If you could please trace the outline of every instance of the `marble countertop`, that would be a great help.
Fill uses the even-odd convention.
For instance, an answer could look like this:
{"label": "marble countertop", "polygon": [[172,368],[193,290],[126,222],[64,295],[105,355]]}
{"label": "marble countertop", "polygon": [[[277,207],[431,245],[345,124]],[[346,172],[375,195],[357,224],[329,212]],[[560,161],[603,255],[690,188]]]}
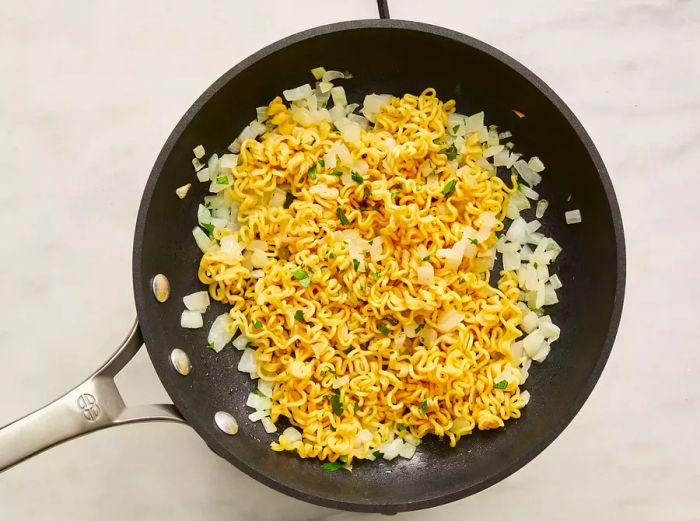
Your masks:
{"label": "marble countertop", "polygon": [[[574,422],[545,452],[519,472],[476,496],[426,512],[400,514],[397,519],[467,519],[475,515],[504,520],[567,519],[700,519],[700,452],[697,447],[700,407],[700,388],[694,384],[700,365],[700,279],[697,264],[700,252],[694,218],[699,208],[695,181],[700,153],[700,1],[586,0],[574,3],[549,0],[482,2],[389,0],[393,17],[442,25],[482,39],[518,59],[546,81],[566,101],[590,133],[606,163],[619,198],[627,236],[628,266],[627,298],[617,342],[598,386]],[[259,2],[187,1],[57,2],[32,0],[0,2],[0,220],[5,234],[0,259],[0,287],[4,288],[0,323],[0,426],[56,397],[94,370],[125,334],[135,314],[131,288],[131,248],[133,228],[142,189],[158,150],[186,107],[220,74],[254,51],[282,37],[313,26],[343,20],[377,17],[374,1],[300,0],[295,13],[284,0]],[[56,448],[0,475],[0,520],[247,520],[368,519],[374,516],[339,513],[288,498],[255,482],[210,452],[193,431],[176,425],[152,424],[111,429]],[[128,402],[167,400],[143,351],[120,378]]]}

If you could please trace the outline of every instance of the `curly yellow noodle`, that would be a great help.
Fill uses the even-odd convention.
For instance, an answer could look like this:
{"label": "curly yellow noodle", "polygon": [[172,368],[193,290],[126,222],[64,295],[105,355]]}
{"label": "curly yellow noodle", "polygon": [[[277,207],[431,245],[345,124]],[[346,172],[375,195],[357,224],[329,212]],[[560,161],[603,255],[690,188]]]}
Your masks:
{"label": "curly yellow noodle", "polygon": [[[236,238],[242,245],[256,239],[267,243],[267,260],[262,278],[253,278],[249,269],[212,249],[203,255],[197,274],[214,299],[230,305],[233,324],[255,345],[259,377],[275,382],[270,416],[273,423],[283,416],[302,433],[302,439],[292,442],[283,435],[271,447],[278,451],[295,451],[300,457],[351,463],[354,458],[367,458],[392,436],[420,438],[428,434],[447,437],[451,446],[475,429],[500,429],[509,418],[518,418],[525,404],[515,378],[503,389],[493,387],[503,374],[518,374],[519,360],[513,360],[509,347],[520,335],[521,312],[516,305],[520,295],[516,273],[502,272],[496,285],[491,285],[487,255],[503,226],[509,194],[515,190],[477,164],[483,150],[475,133],[466,138],[458,171],[450,163],[444,149],[448,115],[455,110],[455,101],[442,102],[432,88],[417,96],[408,94],[381,108],[374,127],[360,132],[360,141],[348,142],[325,121],[304,125],[295,121],[291,111],[278,96],[267,107],[269,130],[258,139],[243,142],[227,195],[240,203]],[[435,252],[455,245],[467,225],[479,230],[482,212],[493,212],[498,220],[489,237],[478,244],[476,258],[465,258],[457,270],[448,269]],[[363,184],[348,184],[318,163],[338,143],[345,143],[353,157],[366,163]],[[348,246],[333,233],[353,228],[363,240],[381,240],[381,254],[372,258],[368,254],[356,271]],[[415,252],[418,245],[426,247],[436,277],[431,285],[420,284],[416,270],[423,261]],[[439,333],[440,315],[450,308],[464,316],[463,322],[447,332]],[[272,192],[283,185],[295,198],[288,208],[267,206]],[[333,198],[310,189],[320,183],[339,194]],[[293,274],[302,268],[311,281],[306,288]],[[441,191],[450,180],[457,180],[452,194],[446,198]],[[356,442],[357,434],[369,430],[371,440]],[[411,339],[404,335],[421,324],[425,328]],[[340,208],[351,224],[343,226],[336,209]],[[335,390],[333,385],[347,375],[346,381]],[[426,338],[427,331],[434,331],[435,339]],[[300,310],[305,320],[294,320]],[[226,229],[215,238],[234,232]],[[316,166],[315,178],[308,174]]]}

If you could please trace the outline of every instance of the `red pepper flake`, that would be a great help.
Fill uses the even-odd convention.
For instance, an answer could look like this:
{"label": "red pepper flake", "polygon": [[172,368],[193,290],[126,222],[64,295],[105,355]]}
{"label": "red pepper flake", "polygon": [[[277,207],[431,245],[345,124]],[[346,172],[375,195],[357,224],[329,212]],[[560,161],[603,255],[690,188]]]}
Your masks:
{"label": "red pepper flake", "polygon": [[525,114],[517,110],[513,109],[512,110],[517,117],[521,119],[525,117]]}

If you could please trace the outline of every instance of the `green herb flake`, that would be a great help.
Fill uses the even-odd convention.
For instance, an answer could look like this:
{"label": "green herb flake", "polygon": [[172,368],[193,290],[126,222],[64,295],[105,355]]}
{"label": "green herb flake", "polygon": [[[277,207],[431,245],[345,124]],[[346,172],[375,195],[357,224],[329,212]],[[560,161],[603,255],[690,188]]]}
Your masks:
{"label": "green herb flake", "polygon": [[422,258],[422,260],[427,262],[428,261],[430,260],[430,255],[426,255],[426,256]]}
{"label": "green herb flake", "polygon": [[334,414],[339,415],[337,416],[342,416],[344,412],[344,408],[341,402],[340,395],[340,391],[336,390],[336,392],[330,397],[331,406],[333,410]]}
{"label": "green herb flake", "polygon": [[356,402],[354,405],[354,412],[358,412],[360,409],[361,408],[359,402]]}
{"label": "green herb flake", "polygon": [[462,277],[461,276],[458,280],[458,282],[461,284],[463,284],[467,281]]}
{"label": "green herb flake", "polygon": [[251,390],[251,394],[254,394],[258,396],[262,396],[262,394],[256,387],[255,389]]}
{"label": "green herb flake", "polygon": [[502,390],[507,388],[508,386],[508,381],[504,380],[502,380],[494,385],[494,388]]}
{"label": "green herb flake", "polygon": [[343,211],[342,208],[338,207],[336,211],[336,212],[341,223],[341,224],[345,225],[349,225],[350,223],[349,219],[347,217]]}
{"label": "green herb flake", "polygon": [[421,414],[424,416],[426,416],[427,410],[427,400],[423,400],[420,404],[419,406]]}
{"label": "green herb flake", "polygon": [[459,124],[457,125],[455,125],[452,129],[453,133],[456,134],[460,126]]}
{"label": "green herb flake", "polygon": [[353,259],[352,264],[353,262],[353,267],[355,272],[357,272],[359,268],[360,262],[359,260],[355,259]]}
{"label": "green herb flake", "polygon": [[299,268],[292,273],[293,277],[298,280],[302,280],[308,278],[309,278],[309,276],[304,269],[300,268]]}
{"label": "green herb flake", "polygon": [[382,455],[380,451],[378,450],[377,450],[373,452],[373,456],[377,459]]}
{"label": "green herb flake", "polygon": [[374,280],[377,281],[379,280],[380,276],[379,272],[374,272],[373,275]]}
{"label": "green herb flake", "polygon": [[425,323],[420,323],[422,324],[417,325],[415,329],[415,333],[417,334],[425,327]]}
{"label": "green herb flake", "polygon": [[454,191],[457,181],[456,179],[453,179],[444,186],[442,192],[445,197],[447,197]]}
{"label": "green herb flake", "polygon": [[390,330],[387,326],[383,325],[380,325],[378,329],[381,333],[385,335],[389,335],[391,331]]}
{"label": "green herb flake", "polygon": [[208,341],[207,347],[211,349],[215,349],[215,345],[214,341],[210,341],[209,343]]}
{"label": "green herb flake", "polygon": [[368,243],[369,245],[373,245],[373,239],[371,240],[369,240]]}
{"label": "green herb flake", "polygon": [[315,166],[310,169],[309,170],[307,174],[310,179],[312,180],[316,180],[317,178],[317,167]]}
{"label": "green herb flake", "polygon": [[318,161],[318,165],[322,167],[325,167],[325,161],[323,159],[319,159]]}
{"label": "green herb flake", "polygon": [[329,254],[329,259],[334,259],[335,257],[335,255],[333,251],[332,250]]}
{"label": "green herb flake", "polygon": [[353,171],[351,174],[351,179],[359,185],[363,184],[364,180],[364,178],[357,172]]}
{"label": "green herb flake", "polygon": [[294,314],[294,318],[296,321],[305,322],[304,315],[302,310],[296,310]]}
{"label": "green herb flake", "polygon": [[471,238],[470,243],[474,245],[478,245],[479,242],[478,239],[472,239]]}
{"label": "green herb flake", "polygon": [[406,431],[408,430],[408,426],[404,424],[400,425],[398,427],[399,432],[400,431]]}
{"label": "green herb flake", "polygon": [[400,191],[394,191],[396,192],[392,192],[391,196],[391,200],[393,201],[399,197],[400,193]]}
{"label": "green herb flake", "polygon": [[342,463],[347,463],[347,456],[345,455],[343,455],[339,457],[339,461],[344,462]]}
{"label": "green herb flake", "polygon": [[228,184],[228,176],[227,176],[223,175],[225,176],[220,176],[216,178],[216,182],[217,184],[221,184],[223,185]]}
{"label": "green herb flake", "polygon": [[322,468],[327,471],[330,472],[334,472],[342,468],[343,468],[343,463],[340,461],[336,461],[334,462],[326,462],[322,464]]}
{"label": "green herb flake", "polygon": [[433,143],[437,145],[441,144],[441,142],[439,138],[437,138],[433,140]]}
{"label": "green herb flake", "polygon": [[253,323],[254,327],[257,329],[262,329],[263,325],[259,320],[255,320]]}
{"label": "green herb flake", "polygon": [[461,95],[462,92],[462,88],[461,83],[458,82],[455,86],[455,92],[457,96]]}
{"label": "green herb flake", "polygon": [[204,228],[210,236],[213,235],[215,228],[216,227],[212,224],[208,223],[201,224],[201,225],[203,229]]}
{"label": "green herb flake", "polygon": [[451,145],[451,146],[444,150],[444,152],[447,156],[447,160],[451,161],[456,159],[458,154],[458,150],[454,144]]}
{"label": "green herb flake", "polygon": [[333,368],[329,369],[328,372],[329,372],[335,377],[337,377],[337,374],[335,369]]}
{"label": "green herb flake", "polygon": [[336,177],[340,177],[344,174],[340,171],[335,171],[330,174]]}

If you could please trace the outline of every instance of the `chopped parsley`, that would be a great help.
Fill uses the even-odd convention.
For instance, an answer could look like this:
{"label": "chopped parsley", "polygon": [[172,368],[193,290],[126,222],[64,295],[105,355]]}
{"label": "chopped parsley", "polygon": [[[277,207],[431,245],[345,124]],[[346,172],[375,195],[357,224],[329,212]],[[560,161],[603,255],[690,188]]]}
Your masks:
{"label": "chopped parsley", "polygon": [[364,179],[358,172],[354,171],[351,174],[351,179],[359,185],[363,184],[364,180]]}
{"label": "chopped parsley", "polygon": [[398,430],[400,431],[404,431],[408,430],[408,426],[404,424],[400,425],[399,424]]}
{"label": "chopped parsley", "polygon": [[319,159],[318,164],[319,166],[324,167],[325,167],[325,161],[323,159]]}
{"label": "chopped parsley", "polygon": [[304,269],[300,268],[299,268],[292,273],[293,277],[298,280],[302,280],[308,278],[309,278],[309,276]]}
{"label": "chopped parsley", "polygon": [[331,406],[335,415],[342,416],[344,412],[344,408],[340,400],[340,391],[336,390],[334,394],[330,397]]}
{"label": "chopped parsley", "polygon": [[458,280],[458,282],[461,284],[463,284],[467,281],[462,277],[461,276]]}
{"label": "chopped parsley", "polygon": [[508,381],[504,380],[502,380],[494,385],[494,388],[502,390],[502,389],[506,389],[508,385]]}
{"label": "chopped parsley", "polygon": [[349,225],[350,223],[349,219],[347,217],[343,211],[342,208],[338,207],[336,211],[337,214],[340,220],[341,224],[345,225]]}
{"label": "chopped parsley", "polygon": [[372,239],[368,241],[369,246],[370,245],[373,245],[373,239]]}
{"label": "chopped parsley", "polygon": [[441,144],[441,142],[439,138],[437,138],[433,140],[433,143],[437,145]]}
{"label": "chopped parsley", "polygon": [[296,321],[305,322],[304,315],[302,310],[296,310],[294,314],[294,318]]}
{"label": "chopped parsley", "polygon": [[459,124],[457,125],[455,125],[452,129],[453,133],[456,134],[460,126]]}
{"label": "chopped parsley", "polygon": [[317,178],[317,167],[315,166],[310,169],[309,170],[307,174],[310,179],[312,180],[316,180]]}
{"label": "chopped parsley", "polygon": [[453,179],[444,186],[442,192],[445,197],[447,197],[451,194],[454,189],[456,185],[457,181],[456,179]]}
{"label": "chopped parsley", "polygon": [[378,450],[377,450],[373,452],[373,457],[374,455],[375,459],[380,457],[381,456],[381,452]]}
{"label": "chopped parsley", "polygon": [[391,197],[392,202],[393,200],[397,199],[400,194],[400,191],[394,191],[396,192],[392,192]]}
{"label": "chopped parsley", "polygon": [[255,320],[253,323],[254,327],[257,329],[262,329],[263,325],[259,320]]}
{"label": "chopped parsley", "polygon": [[335,369],[333,368],[331,368],[327,371],[330,373],[335,377],[337,377],[337,374]]}
{"label": "chopped parsley", "polygon": [[377,281],[379,280],[380,276],[379,272],[374,272],[373,275],[374,280]]}
{"label": "chopped parsley", "polygon": [[385,335],[389,335],[391,331],[390,330],[386,325],[380,325],[378,329],[381,333]]}
{"label": "chopped parsley", "polygon": [[424,261],[429,261],[430,259],[430,255],[427,255],[421,259]]}
{"label": "chopped parsley", "polygon": [[479,243],[478,239],[471,239],[470,242],[471,244],[476,245]]}
{"label": "chopped parsley", "polygon": [[427,411],[427,400],[423,400],[420,404],[419,406],[421,414],[424,416],[426,415]]}
{"label": "chopped parsley", "polygon": [[417,325],[415,329],[415,333],[417,334],[418,333],[425,327],[425,323],[420,323],[422,324]]}
{"label": "chopped parsley", "polygon": [[354,259],[352,260],[354,271],[356,272],[358,271],[360,263],[360,261],[356,259]]}
{"label": "chopped parsley", "polygon": [[335,255],[333,251],[332,250],[329,254],[329,259],[331,259],[335,258]]}
{"label": "chopped parsley", "polygon": [[360,406],[359,402],[356,402],[354,405],[354,412],[358,412],[360,410]]}
{"label": "chopped parsley", "polygon": [[214,341],[210,341],[209,343],[208,341],[207,347],[211,349],[215,349],[215,345]]}
{"label": "chopped parsley", "polygon": [[227,184],[228,182],[228,176],[223,175],[225,176],[220,176],[216,178],[216,183],[219,184]]}
{"label": "chopped parsley", "polygon": [[306,277],[306,278],[299,280],[300,285],[304,288],[308,288],[309,287],[311,283],[311,279],[310,277]]}
{"label": "chopped parsley", "polygon": [[444,150],[448,160],[451,161],[456,159],[458,154],[458,150],[454,144],[451,145],[451,146]]}
{"label": "chopped parsley", "polygon": [[336,461],[334,462],[326,462],[322,464],[322,468],[327,471],[330,472],[334,472],[342,468],[343,468],[343,463],[340,461]]}
{"label": "chopped parsley", "polygon": [[213,235],[215,228],[216,227],[212,224],[208,223],[201,224],[201,226],[206,230],[209,235]]}
{"label": "chopped parsley", "polygon": [[330,174],[336,177],[340,177],[344,174],[340,171],[335,171]]}
{"label": "chopped parsley", "polygon": [[262,394],[256,387],[255,389],[251,390],[251,394],[254,394],[258,396],[262,396]]}

